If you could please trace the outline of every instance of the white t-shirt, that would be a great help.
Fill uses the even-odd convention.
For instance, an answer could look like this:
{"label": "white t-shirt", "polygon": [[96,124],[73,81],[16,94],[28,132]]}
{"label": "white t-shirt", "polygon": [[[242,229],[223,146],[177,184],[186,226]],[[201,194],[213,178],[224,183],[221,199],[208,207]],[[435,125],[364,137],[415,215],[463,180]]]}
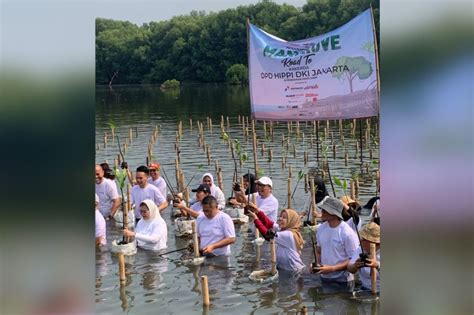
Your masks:
{"label": "white t-shirt", "polygon": [[[276,253],[277,265],[279,269],[291,271],[299,271],[304,269],[305,267],[300,255],[297,250],[293,234],[290,230],[286,230],[282,231],[278,231],[276,238],[275,236],[276,249]],[[277,224],[274,224],[274,227],[277,231],[279,228]]]}
{"label": "white t-shirt", "polygon": [[150,176],[148,179],[148,183],[153,185],[159,189],[162,196],[166,198],[167,194],[167,188],[165,180],[160,176],[157,180],[153,180]]}
{"label": "white t-shirt", "polygon": [[[345,221],[353,230],[356,234],[357,233],[356,228],[356,226],[354,222],[352,217],[347,221]],[[357,226],[357,230],[360,230],[362,226],[362,220],[363,219],[359,218],[359,222]]]}
{"label": "white t-shirt", "polygon": [[272,194],[269,196],[265,198],[263,198],[258,194],[256,198],[256,202],[257,208],[258,208],[264,212],[265,214],[271,221],[276,222],[277,220],[279,203],[277,199]]}
{"label": "white t-shirt", "polygon": [[147,184],[145,188],[141,188],[137,185],[133,186],[131,192],[131,203],[135,204],[135,208],[134,213],[136,218],[141,218],[140,209],[140,205],[143,200],[148,199],[153,200],[156,205],[158,206],[162,203],[166,201],[166,200],[155,185]]}
{"label": "white t-shirt", "polygon": [[[363,267],[358,269],[359,275],[359,277],[362,283],[362,287],[366,289],[371,289],[371,284],[370,267]],[[360,252],[361,254],[361,249],[359,245],[353,253],[352,256],[350,263],[354,264],[359,257]],[[377,282],[376,280],[377,287],[377,291],[380,292],[380,275],[378,269],[377,272]],[[379,263],[380,261],[380,249],[376,251],[376,259]]]}
{"label": "white t-shirt", "polygon": [[99,184],[96,183],[95,188],[95,192],[99,197],[99,210],[102,215],[106,217],[110,214],[114,199],[119,198],[117,187],[114,181],[106,178],[103,178],[102,182]]}
{"label": "white t-shirt", "polygon": [[[197,227],[197,232],[200,237],[200,247],[201,249],[209,245],[217,242],[225,238],[230,237],[235,237],[235,230],[233,222],[229,215],[223,212],[219,211],[216,216],[211,219],[209,219],[201,212],[196,221]],[[226,245],[226,246],[213,250],[213,253],[218,256],[223,255],[229,256],[231,253],[230,245]]]}
{"label": "white t-shirt", "polygon": [[198,202],[195,203],[190,206],[191,209],[197,212],[199,212],[203,210],[202,203],[198,201]]}
{"label": "white t-shirt", "polygon": [[137,241],[137,245],[143,249],[152,250],[159,250],[167,248],[167,227],[166,223],[162,217],[158,217],[153,220],[145,220],[143,219],[138,222],[135,230],[136,234],[135,237]]}
{"label": "white t-shirt", "polygon": [[[352,254],[359,244],[357,236],[350,226],[342,220],[339,225],[333,228],[326,222],[320,225],[316,232],[317,242],[321,249],[321,265],[335,265],[343,262],[351,258]],[[342,270],[325,274],[321,274],[321,278],[330,279],[340,282],[352,281],[354,278],[352,274],[346,270]]]}
{"label": "white t-shirt", "polygon": [[104,218],[100,212],[96,209],[95,212],[95,237],[101,237],[101,245],[106,245],[106,223]]}

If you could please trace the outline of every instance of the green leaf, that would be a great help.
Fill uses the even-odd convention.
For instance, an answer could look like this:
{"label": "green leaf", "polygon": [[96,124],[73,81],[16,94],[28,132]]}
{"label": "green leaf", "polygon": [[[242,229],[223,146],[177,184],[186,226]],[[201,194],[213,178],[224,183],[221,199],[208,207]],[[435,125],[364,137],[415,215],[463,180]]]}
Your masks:
{"label": "green leaf", "polygon": [[347,188],[347,181],[348,180],[344,179],[342,188],[344,189],[342,190],[346,190]]}
{"label": "green leaf", "polygon": [[340,179],[335,176],[333,176],[333,178],[334,182],[337,186],[342,187],[343,185]]}
{"label": "green leaf", "polygon": [[303,170],[301,169],[298,173],[298,179],[301,180],[304,176],[305,175]]}

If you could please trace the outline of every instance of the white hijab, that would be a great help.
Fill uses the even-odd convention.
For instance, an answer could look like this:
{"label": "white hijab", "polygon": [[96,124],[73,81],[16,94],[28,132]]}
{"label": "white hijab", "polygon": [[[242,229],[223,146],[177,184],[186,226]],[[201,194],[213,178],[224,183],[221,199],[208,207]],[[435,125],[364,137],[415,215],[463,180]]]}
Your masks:
{"label": "white hijab", "polygon": [[202,176],[201,181],[202,184],[205,177],[210,177],[211,183],[210,190],[211,188],[211,195],[215,197],[215,187],[216,187],[214,183],[213,175],[210,173],[206,173]]}
{"label": "white hijab", "polygon": [[155,220],[161,218],[161,215],[159,210],[155,203],[151,200],[150,199],[146,199],[142,201],[148,208],[150,212],[150,221]]}

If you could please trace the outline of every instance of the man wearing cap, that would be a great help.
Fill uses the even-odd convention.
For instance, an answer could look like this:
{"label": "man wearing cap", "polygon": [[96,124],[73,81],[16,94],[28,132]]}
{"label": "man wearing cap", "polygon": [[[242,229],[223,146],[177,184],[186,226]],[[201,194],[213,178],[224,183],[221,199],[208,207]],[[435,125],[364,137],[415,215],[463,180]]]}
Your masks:
{"label": "man wearing cap", "polygon": [[328,195],[323,200],[318,207],[322,210],[322,219],[324,222],[317,230],[316,234],[318,247],[317,248],[319,261],[317,262],[320,266],[313,270],[319,273],[323,281],[335,282],[343,285],[347,289],[352,290],[354,282],[354,276],[346,270],[352,254],[358,245],[358,239],[356,234],[347,223],[344,222],[342,217],[343,205],[341,201]]}
{"label": "man wearing cap", "polygon": [[[380,226],[374,222],[370,222],[364,226],[360,232],[361,241],[361,245],[353,252],[352,257],[347,269],[350,273],[355,273],[359,270],[359,277],[362,284],[362,289],[371,290],[371,277],[370,272],[371,268],[376,268],[377,278],[376,284],[378,293],[380,290],[380,273],[379,275],[380,267]],[[366,255],[370,253],[370,244],[372,243],[376,244],[376,259],[374,260],[368,258],[363,262],[358,254],[362,254],[361,246]]]}
{"label": "man wearing cap", "polygon": [[120,199],[115,182],[109,179],[105,178],[104,171],[100,164],[96,164],[95,169],[95,179],[96,183],[95,188],[95,192],[98,196],[100,200],[99,209],[100,213],[106,218],[112,218],[120,205]]}
{"label": "man wearing cap", "polygon": [[233,222],[229,215],[219,210],[217,200],[214,196],[207,196],[202,201],[203,210],[196,219],[197,233],[200,239],[199,244],[204,255],[209,256],[229,256],[231,253],[230,244],[235,243],[235,230]]}
{"label": "man wearing cap", "polygon": [[210,195],[211,195],[211,190],[209,186],[204,184],[200,184],[197,188],[191,191],[196,193],[195,198],[196,202],[189,207],[186,206],[180,202],[174,202],[173,206],[180,209],[181,210],[181,214],[185,216],[190,215],[195,218],[197,218],[202,211],[203,209],[202,204],[202,200],[206,197]]}
{"label": "man wearing cap", "polygon": [[151,163],[148,167],[150,176],[148,179],[148,183],[149,183],[155,186],[159,189],[161,194],[166,198],[167,194],[167,190],[166,183],[162,177],[160,175],[160,164],[158,163]]}
{"label": "man wearing cap", "polygon": [[164,211],[168,205],[168,203],[157,187],[148,183],[147,179],[149,174],[149,169],[145,166],[139,166],[136,171],[136,179],[137,185],[133,186],[131,190],[131,202],[135,205],[135,209],[134,213],[137,221],[141,218],[140,209],[140,205],[144,200],[149,199],[153,201],[158,207],[160,213]]}
{"label": "man wearing cap", "polygon": [[[274,222],[278,221],[277,220],[278,210],[279,204],[277,198],[274,197],[272,193],[272,180],[268,177],[264,176],[255,181],[257,189],[258,194],[255,199],[255,204],[251,201],[248,206],[252,209],[257,210],[253,212],[263,211],[268,218]],[[237,201],[242,203],[246,203],[247,201],[243,192],[235,192]]]}
{"label": "man wearing cap", "polygon": [[95,243],[96,247],[101,247],[106,245],[106,223],[104,218],[98,209],[99,205],[99,197],[96,193],[95,196]]}

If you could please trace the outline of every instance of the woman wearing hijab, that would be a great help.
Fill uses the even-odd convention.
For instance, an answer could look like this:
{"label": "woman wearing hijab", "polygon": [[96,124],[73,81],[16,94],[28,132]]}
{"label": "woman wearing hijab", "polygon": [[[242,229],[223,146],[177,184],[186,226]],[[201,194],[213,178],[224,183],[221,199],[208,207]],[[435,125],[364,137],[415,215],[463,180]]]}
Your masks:
{"label": "woman wearing hijab", "polygon": [[211,195],[215,197],[217,199],[218,205],[218,209],[221,210],[225,208],[225,203],[226,203],[224,194],[220,188],[214,184],[214,180],[212,174],[210,173],[206,173],[202,176],[201,181],[201,183],[210,187],[211,191]]}
{"label": "woman wearing hijab", "polygon": [[148,250],[153,250],[155,251],[167,248],[167,224],[161,216],[157,206],[151,199],[144,199],[140,205],[140,213],[143,220],[138,221],[135,231],[131,231],[127,229],[123,229],[123,235],[127,237],[136,237],[138,247]]}
{"label": "woman wearing hijab", "polygon": [[301,253],[304,243],[302,236],[299,231],[300,224],[301,224],[299,215],[294,209],[285,209],[281,211],[278,219],[278,223],[275,223],[268,218],[263,211],[260,211],[256,208],[251,208],[248,215],[253,217],[255,225],[266,239],[269,240],[271,232],[274,231],[275,235],[277,268],[283,270],[299,272],[306,268],[301,258]]}
{"label": "woman wearing hijab", "polygon": [[346,195],[342,197],[341,196],[340,200],[343,204],[344,207],[342,212],[343,220],[356,232],[361,229],[362,225],[362,222],[359,216],[359,213],[361,208],[360,203],[350,198],[351,197]]}
{"label": "woman wearing hijab", "polygon": [[[256,179],[255,175],[251,173],[249,173],[242,176],[243,178],[243,183],[244,187],[243,188],[245,191],[245,197],[250,201],[252,201],[255,196],[256,199],[257,193],[258,195],[257,190]],[[235,197],[233,197],[229,199],[229,203],[235,206],[245,207],[245,203],[241,203],[237,201]]]}
{"label": "woman wearing hijab", "polygon": [[[324,181],[321,177],[317,176],[313,177],[315,192],[315,197],[316,205],[318,206],[326,196],[330,196],[326,188]],[[321,217],[321,213],[317,210],[312,212],[313,218],[319,218]],[[311,195],[310,195],[306,203],[304,208],[307,208],[306,204],[307,205],[311,205],[312,200]],[[300,214],[300,216],[304,217],[304,216],[308,215],[308,221],[309,219],[309,214],[305,211],[307,210],[303,210]],[[307,186],[310,186],[309,182]]]}

